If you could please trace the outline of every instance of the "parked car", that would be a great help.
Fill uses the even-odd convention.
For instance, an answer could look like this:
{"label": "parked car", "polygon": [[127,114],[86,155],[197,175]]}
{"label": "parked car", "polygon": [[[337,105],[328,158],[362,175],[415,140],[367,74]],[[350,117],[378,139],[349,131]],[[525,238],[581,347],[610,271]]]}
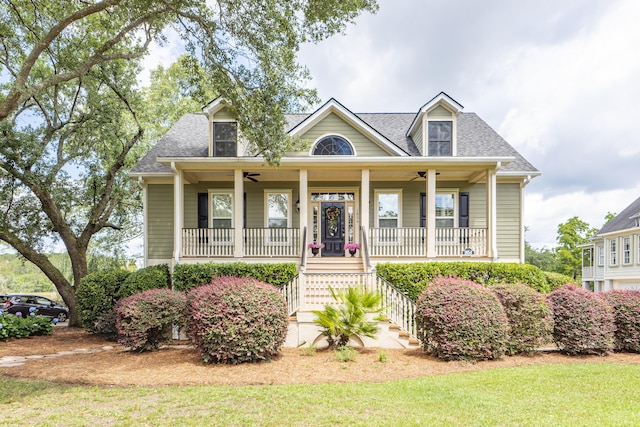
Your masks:
{"label": "parked car", "polygon": [[68,320],[68,309],[65,307],[47,298],[35,295],[10,295],[11,306],[7,309],[9,313],[15,314],[20,312],[24,318],[30,314],[32,307],[36,309],[36,314],[52,318],[56,318],[61,322]]}

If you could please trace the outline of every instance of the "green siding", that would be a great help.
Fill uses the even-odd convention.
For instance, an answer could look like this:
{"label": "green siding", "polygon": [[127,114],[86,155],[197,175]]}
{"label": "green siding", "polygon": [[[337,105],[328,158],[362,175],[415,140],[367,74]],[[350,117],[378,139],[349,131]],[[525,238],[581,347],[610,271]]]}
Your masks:
{"label": "green siding", "polygon": [[232,114],[228,108],[224,108],[214,114],[212,118],[213,121],[236,121],[236,119]]}
{"label": "green siding", "polygon": [[496,188],[497,222],[497,248],[499,258],[519,258],[521,245],[521,226],[520,222],[521,212],[521,189],[519,184],[515,183],[509,184],[497,184]]}
{"label": "green siding", "polygon": [[[341,135],[348,139],[353,144],[357,157],[388,156],[390,155],[374,142],[336,115],[331,113],[312,128],[303,134],[300,138],[308,140],[313,143],[322,136],[329,135]],[[309,156],[309,151],[298,153],[292,155]]]}
{"label": "green siding", "polygon": [[167,184],[160,185],[156,184],[149,184],[147,187],[147,215],[148,219],[147,230],[148,259],[170,259],[173,255],[174,221],[174,202],[173,185]]}
{"label": "green siding", "polygon": [[426,155],[423,151],[423,128],[422,121],[421,123],[417,128],[413,134],[412,137],[415,144],[419,151],[422,155]]}
{"label": "green siding", "polygon": [[447,109],[440,105],[435,108],[429,112],[427,113],[428,117],[452,117],[452,113],[448,110]]}

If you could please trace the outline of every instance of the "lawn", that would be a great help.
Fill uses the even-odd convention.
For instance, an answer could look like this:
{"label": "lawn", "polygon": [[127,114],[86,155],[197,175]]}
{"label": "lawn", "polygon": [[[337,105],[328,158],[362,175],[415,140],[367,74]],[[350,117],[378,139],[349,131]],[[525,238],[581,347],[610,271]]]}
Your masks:
{"label": "lawn", "polygon": [[145,387],[118,388],[90,386],[76,386],[0,378],[0,420],[7,425],[52,426],[123,425],[300,426],[407,426],[430,425],[463,426],[564,426],[640,426],[640,365],[586,363],[581,364],[514,367],[380,383],[369,383],[230,387],[218,386],[149,388]]}

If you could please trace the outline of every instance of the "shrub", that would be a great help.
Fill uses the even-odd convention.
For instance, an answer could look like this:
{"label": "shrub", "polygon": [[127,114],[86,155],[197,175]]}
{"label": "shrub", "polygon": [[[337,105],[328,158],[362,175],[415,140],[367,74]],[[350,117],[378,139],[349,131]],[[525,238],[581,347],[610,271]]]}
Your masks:
{"label": "shrub", "polygon": [[0,339],[5,340],[12,338],[25,338],[30,336],[49,335],[52,333],[52,320],[46,316],[34,315],[23,317],[7,313],[0,310]]}
{"label": "shrub", "polygon": [[233,263],[213,263],[191,264],[179,264],[174,267],[173,276],[173,287],[177,290],[187,291],[193,288],[201,285],[210,283],[213,278],[225,276],[244,277],[250,277],[262,282],[270,284],[278,288],[281,288],[293,279],[297,273],[297,269],[295,263],[251,264],[239,262]]}
{"label": "shrub", "polygon": [[118,303],[116,310],[116,322],[118,333],[118,342],[123,345],[135,351],[156,350],[160,344],[171,339],[172,327],[174,323],[180,323],[183,319],[186,306],[186,298],[183,293],[166,289],[151,289],[125,298]]}
{"label": "shrub", "polygon": [[357,357],[357,352],[354,348],[346,346],[340,346],[333,351],[335,355],[337,360],[342,363],[349,362],[355,362]]}
{"label": "shrub", "polygon": [[316,316],[313,322],[320,326],[322,333],[326,338],[330,347],[344,347],[348,344],[350,337],[354,335],[375,338],[378,331],[377,322],[368,320],[367,314],[379,313],[383,310],[381,306],[382,296],[374,291],[365,291],[358,287],[350,287],[345,291],[337,292],[330,287],[332,295],[338,306],[332,305],[326,305],[323,311],[317,310],[312,311]]}
{"label": "shrub", "polygon": [[125,270],[113,270],[104,272],[97,272],[89,274],[82,279],[76,290],[76,300],[82,326],[87,330],[94,333],[101,334],[105,331],[96,328],[95,322],[102,316],[113,310],[120,288],[130,272]]}
{"label": "shrub", "polygon": [[592,292],[570,285],[566,285],[555,290],[548,295],[548,299],[551,303],[554,317],[554,325],[553,338],[561,351],[568,354],[606,354],[612,350],[615,329],[613,311],[610,305],[602,298]]}
{"label": "shrub", "polygon": [[269,360],[278,354],[285,340],[288,327],[288,313],[283,297],[275,287],[251,278],[221,277],[215,279],[209,284],[191,290],[188,295],[188,307],[189,323],[187,327],[187,333],[205,362],[233,364]]}
{"label": "shrub", "polygon": [[477,283],[456,278],[437,278],[423,291],[418,300],[416,310],[416,320],[423,348],[439,358],[446,360],[467,360],[471,361],[500,358],[505,354],[506,348],[508,322],[503,308],[496,296],[489,290]]}
{"label": "shrub", "polygon": [[502,304],[509,323],[509,330],[507,346],[507,354],[530,353],[538,346],[550,342],[553,329],[553,314],[543,295],[527,286],[520,284],[499,284],[491,286],[492,290]]}
{"label": "shrub", "polygon": [[167,264],[161,264],[140,269],[129,274],[124,281],[118,291],[117,296],[119,300],[146,290],[166,288],[171,288],[170,274]]}
{"label": "shrub", "polygon": [[614,346],[616,351],[640,353],[640,291],[624,290],[614,290],[600,294],[610,305],[613,310],[616,329],[614,336]]}
{"label": "shrub", "polygon": [[570,284],[576,285],[576,280],[569,276],[560,273],[543,271],[543,275],[544,274],[549,287],[549,291],[552,291],[562,286]]}
{"label": "shrub", "polygon": [[538,268],[532,265],[513,263],[454,262],[431,262],[427,263],[415,263],[403,264],[381,263],[376,266],[377,274],[391,283],[415,302],[421,293],[433,279],[440,277],[456,277],[478,283],[482,285],[488,285],[502,283],[522,283],[542,293],[547,293],[549,289],[544,273]]}

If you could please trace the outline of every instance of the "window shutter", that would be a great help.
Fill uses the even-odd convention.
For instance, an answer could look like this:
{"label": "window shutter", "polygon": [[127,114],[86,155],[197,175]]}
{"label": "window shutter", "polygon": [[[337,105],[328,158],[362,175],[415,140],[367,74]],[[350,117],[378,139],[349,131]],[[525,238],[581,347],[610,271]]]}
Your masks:
{"label": "window shutter", "polygon": [[469,192],[459,192],[459,227],[464,228],[469,228]]}
{"label": "window shutter", "polygon": [[198,193],[198,228],[209,228],[208,221],[208,206],[209,200],[208,193]]}

